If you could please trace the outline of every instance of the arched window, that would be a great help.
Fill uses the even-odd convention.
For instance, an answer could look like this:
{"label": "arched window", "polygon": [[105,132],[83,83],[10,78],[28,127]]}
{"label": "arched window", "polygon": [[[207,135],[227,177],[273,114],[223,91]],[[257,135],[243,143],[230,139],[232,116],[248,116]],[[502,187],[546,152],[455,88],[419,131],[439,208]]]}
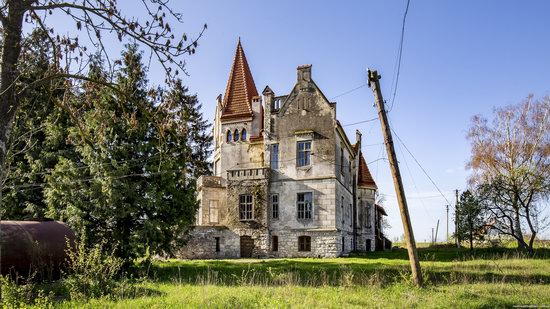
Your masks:
{"label": "arched window", "polygon": [[233,136],[233,139],[236,143],[239,139],[239,133],[238,129],[235,129]]}
{"label": "arched window", "polygon": [[246,141],[247,137],[247,133],[246,129],[243,128],[241,132],[241,139],[242,141]]}
{"label": "arched window", "polygon": [[232,134],[230,130],[228,130],[226,136],[226,142],[231,142],[232,138]]}

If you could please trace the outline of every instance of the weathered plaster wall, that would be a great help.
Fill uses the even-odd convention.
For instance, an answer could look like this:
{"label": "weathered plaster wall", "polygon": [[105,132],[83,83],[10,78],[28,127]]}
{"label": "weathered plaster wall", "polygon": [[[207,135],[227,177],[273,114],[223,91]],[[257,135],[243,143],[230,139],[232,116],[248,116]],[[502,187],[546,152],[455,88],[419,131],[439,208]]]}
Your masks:
{"label": "weathered plaster wall", "polygon": [[[279,198],[279,219],[270,219],[269,226],[274,231],[294,229],[336,229],[335,218],[336,217],[334,204],[335,180],[328,178],[329,179],[286,181],[279,181],[271,182],[270,189],[270,194],[278,194]],[[312,219],[298,219],[297,206],[297,193],[311,192],[313,195],[313,215]],[[269,214],[271,218],[271,212]]]}

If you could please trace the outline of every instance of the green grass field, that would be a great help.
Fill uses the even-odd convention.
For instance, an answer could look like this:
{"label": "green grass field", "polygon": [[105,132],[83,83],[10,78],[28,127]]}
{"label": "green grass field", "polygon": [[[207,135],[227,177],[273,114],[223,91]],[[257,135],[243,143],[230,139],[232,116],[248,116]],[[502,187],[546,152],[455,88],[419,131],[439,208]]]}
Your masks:
{"label": "green grass field", "polygon": [[550,250],[540,248],[533,257],[528,257],[509,249],[481,249],[472,254],[466,250],[421,248],[420,253],[426,284],[425,289],[419,289],[410,284],[410,274],[406,251],[381,252],[347,258],[325,259],[296,259],[188,261],[173,260],[155,263],[145,271],[143,279],[119,292],[117,298],[102,298],[84,302],[61,301],[55,305],[67,308],[77,307],[158,308],[364,308],[372,307],[476,308],[513,307],[517,305],[550,305]]}

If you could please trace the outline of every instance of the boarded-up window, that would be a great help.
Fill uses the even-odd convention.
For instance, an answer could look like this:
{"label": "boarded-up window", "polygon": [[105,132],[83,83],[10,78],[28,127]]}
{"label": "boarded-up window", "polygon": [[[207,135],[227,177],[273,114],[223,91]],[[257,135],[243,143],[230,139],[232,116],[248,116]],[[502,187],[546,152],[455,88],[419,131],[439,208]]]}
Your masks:
{"label": "boarded-up window", "polygon": [[210,200],[209,203],[209,211],[210,223],[218,223],[219,221],[219,201],[217,200]]}

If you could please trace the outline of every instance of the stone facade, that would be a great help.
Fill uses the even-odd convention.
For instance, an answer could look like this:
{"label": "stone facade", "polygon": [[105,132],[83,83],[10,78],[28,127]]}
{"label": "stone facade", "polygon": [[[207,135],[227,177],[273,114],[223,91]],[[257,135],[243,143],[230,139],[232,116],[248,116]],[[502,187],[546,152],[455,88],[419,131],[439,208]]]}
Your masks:
{"label": "stone facade", "polygon": [[357,131],[355,143],[351,143],[336,117],[336,103],[328,101],[312,79],[311,65],[300,66],[297,70],[297,82],[289,95],[277,96],[267,85],[260,97],[257,92],[242,46],[239,41],[225,95],[218,96],[214,125],[214,176],[204,176],[199,179],[197,195],[199,202],[196,227],[188,233],[186,247],[182,248],[180,256],[186,258],[288,257],[334,257],[348,254],[352,251],[375,251],[378,238],[383,237],[379,222],[381,213],[375,204],[376,185],[370,174],[361,150],[361,134]]}

